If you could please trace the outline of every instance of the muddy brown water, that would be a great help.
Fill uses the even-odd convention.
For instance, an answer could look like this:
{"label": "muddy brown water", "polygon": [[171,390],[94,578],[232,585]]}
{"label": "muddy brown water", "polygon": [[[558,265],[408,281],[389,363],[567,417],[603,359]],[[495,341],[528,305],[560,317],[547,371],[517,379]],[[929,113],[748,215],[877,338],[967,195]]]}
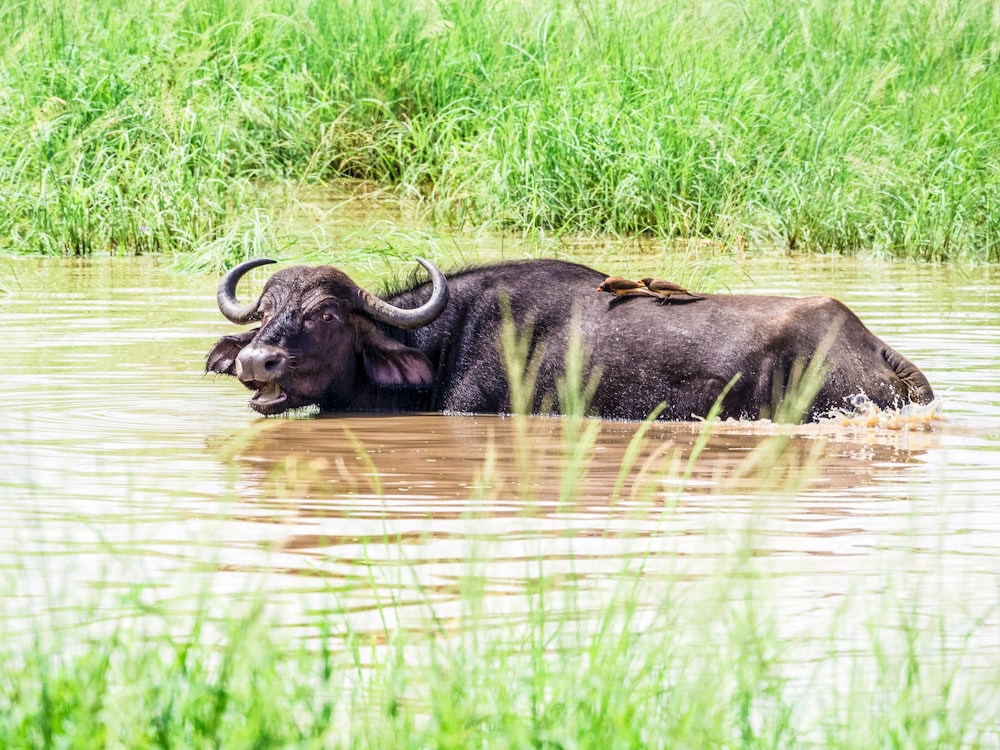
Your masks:
{"label": "muddy brown water", "polygon": [[940,397],[942,420],[900,425],[888,419],[791,427],[731,422],[714,428],[694,461],[700,425],[655,424],[636,448],[636,424],[429,414],[266,420],[247,410],[247,393],[233,380],[203,376],[203,358],[217,336],[234,330],[214,308],[214,278],[175,273],[154,259],[0,260],[0,377],[0,563],[6,571],[6,617],[116,617],[115,595],[136,585],[144,602],[181,610],[200,605],[221,616],[261,592],[289,626],[305,625],[318,612],[336,611],[375,638],[397,624],[418,630],[432,608],[443,619],[461,608],[462,581],[483,560],[486,608],[505,609],[539,575],[590,596],[574,604],[599,610],[626,570],[658,583],[706,580],[738,559],[775,585],[776,604],[792,632],[806,633],[829,622],[848,595],[877,611],[888,589],[977,623],[975,639],[985,651],[1000,652],[1000,270],[890,264],[858,260],[746,260],[733,292],[838,295],[878,334],[923,368]]}

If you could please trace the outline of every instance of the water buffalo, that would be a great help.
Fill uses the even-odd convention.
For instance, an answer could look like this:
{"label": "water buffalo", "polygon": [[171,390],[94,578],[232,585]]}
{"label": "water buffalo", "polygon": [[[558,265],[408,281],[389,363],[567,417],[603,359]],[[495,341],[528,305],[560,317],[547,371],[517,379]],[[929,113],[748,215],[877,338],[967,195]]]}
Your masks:
{"label": "water buffalo", "polygon": [[[588,414],[610,419],[641,420],[664,402],[659,419],[684,420],[705,416],[728,385],[720,416],[753,419],[774,417],[804,364],[822,357],[824,366],[813,397],[795,417],[814,418],[862,394],[881,407],[930,402],[934,397],[927,379],[912,363],[880,340],[842,303],[829,297],[793,298],[709,293],[681,305],[643,296],[612,299],[595,291],[606,275],[585,266],[557,260],[503,262],[444,275],[430,262],[418,259],[430,274],[430,282],[415,283],[383,300],[362,289],[335,267],[290,266],[271,275],[257,301],[243,305],[236,297],[237,282],[249,269],[275,261],[257,258],[237,265],[218,284],[218,305],[225,318],[236,324],[259,322],[259,327],[220,339],[207,357],[206,371],[236,376],[253,394],[249,406],[267,416],[314,403],[326,411],[353,412],[442,411],[464,413],[510,413],[519,382],[534,388],[523,407],[535,413],[558,413],[565,408],[568,361],[577,360],[576,379],[585,384]],[[510,367],[511,330],[519,336],[522,369]]]}

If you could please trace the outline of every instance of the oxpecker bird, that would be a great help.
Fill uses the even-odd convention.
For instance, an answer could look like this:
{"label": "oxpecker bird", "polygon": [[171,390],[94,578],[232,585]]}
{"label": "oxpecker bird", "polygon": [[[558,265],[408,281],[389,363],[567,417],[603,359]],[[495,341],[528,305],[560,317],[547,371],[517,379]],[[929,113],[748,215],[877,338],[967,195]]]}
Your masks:
{"label": "oxpecker bird", "polygon": [[653,292],[645,288],[641,283],[620,277],[610,276],[597,288],[596,292],[606,292],[622,297],[634,295],[651,296],[658,296]]}
{"label": "oxpecker bird", "polygon": [[693,300],[704,299],[704,297],[693,293],[681,286],[668,280],[646,277],[641,280],[641,284],[654,295],[661,298],[661,304],[672,298],[676,298],[679,300]]}

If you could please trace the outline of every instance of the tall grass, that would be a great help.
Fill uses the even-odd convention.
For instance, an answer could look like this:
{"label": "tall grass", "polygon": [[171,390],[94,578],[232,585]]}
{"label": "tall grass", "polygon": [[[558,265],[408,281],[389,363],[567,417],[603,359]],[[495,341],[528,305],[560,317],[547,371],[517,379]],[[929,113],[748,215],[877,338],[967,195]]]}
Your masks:
{"label": "tall grass", "polygon": [[[677,613],[687,602],[667,596],[653,613],[634,607],[614,608],[586,630],[564,614],[546,613],[539,593],[528,622],[507,620],[508,633],[466,630],[459,636],[433,635],[418,647],[412,635],[395,634],[386,646],[375,647],[337,622],[326,622],[312,642],[290,642],[257,614],[234,617],[222,635],[212,639],[194,631],[189,639],[145,638],[123,631],[93,644],[87,652],[36,649],[13,657],[6,646],[0,698],[0,740],[4,747],[239,748],[530,748],[534,747],[625,748],[716,747],[726,748],[997,747],[994,704],[997,680],[976,686],[992,695],[988,700],[960,679],[960,669],[939,666],[948,659],[914,622],[872,616],[870,637],[854,658],[828,655],[803,668],[807,679],[789,677],[797,653],[774,638],[778,623],[763,602],[747,600],[726,612],[708,607],[696,623]],[[858,668],[847,692],[808,677],[824,668],[848,669]],[[901,651],[894,646],[898,638],[913,648]]]}
{"label": "tall grass", "polygon": [[232,234],[251,208],[265,205],[268,183],[358,178],[392,186],[423,200],[442,222],[517,230],[541,228],[572,232],[642,233],[774,244],[793,250],[871,252],[914,258],[1000,260],[1000,64],[1000,16],[991,0],[885,0],[876,3],[751,0],[740,2],[617,0],[547,0],[540,4],[505,0],[456,2],[235,0],[153,2],[23,0],[0,9],[0,246],[26,252],[182,252]]}

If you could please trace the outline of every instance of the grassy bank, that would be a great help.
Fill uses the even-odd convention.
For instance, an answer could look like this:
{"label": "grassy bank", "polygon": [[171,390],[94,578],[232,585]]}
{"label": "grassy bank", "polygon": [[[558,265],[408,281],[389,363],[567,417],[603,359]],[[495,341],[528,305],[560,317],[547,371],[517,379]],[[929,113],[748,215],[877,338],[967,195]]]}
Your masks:
{"label": "grassy bank", "polygon": [[29,0],[0,7],[0,248],[22,252],[184,252],[210,241],[230,242],[235,255],[265,208],[267,185],[360,177],[426,200],[435,217],[450,224],[580,232],[653,233],[765,244],[810,251],[871,251],[910,258],[1000,260],[1000,19],[991,0],[798,3],[791,0],[650,3],[643,0],[411,2],[291,2],[287,0],[221,0],[176,3]]}

